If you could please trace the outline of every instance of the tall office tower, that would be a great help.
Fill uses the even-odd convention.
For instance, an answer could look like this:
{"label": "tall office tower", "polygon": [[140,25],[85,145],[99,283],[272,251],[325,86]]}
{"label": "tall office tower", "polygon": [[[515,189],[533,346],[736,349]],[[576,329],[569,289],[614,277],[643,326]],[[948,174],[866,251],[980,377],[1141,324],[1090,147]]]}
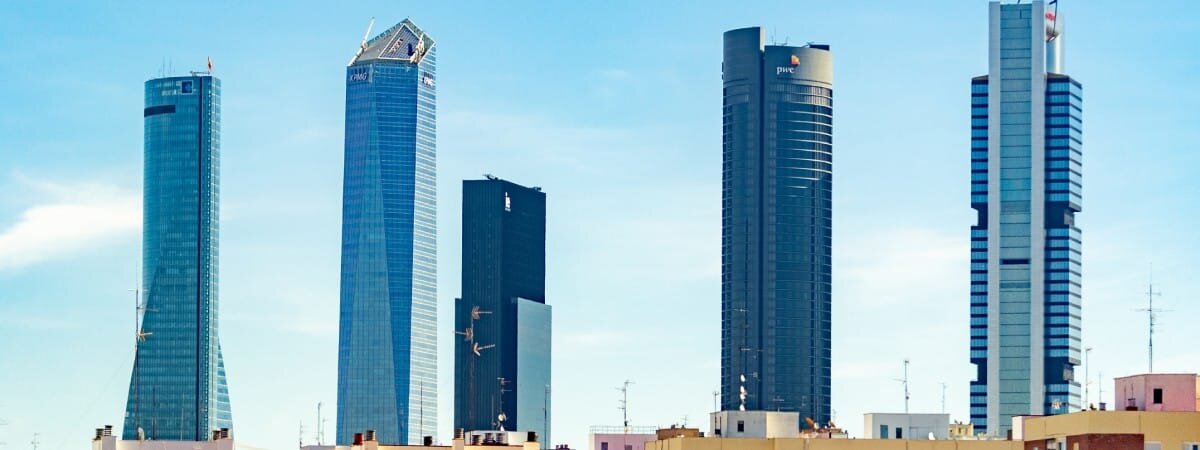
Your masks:
{"label": "tall office tower", "polygon": [[365,42],[347,68],[338,381],[337,444],[351,444],[354,433],[372,429],[381,443],[413,444],[437,431],[436,221],[435,72],[435,41],[407,19]]}
{"label": "tall office tower", "polygon": [[148,439],[208,440],[213,430],[232,427],[226,376],[218,336],[218,261],[220,118],[221,83],[215,76],[194,76],[152,79],[145,83],[144,136],[143,290],[142,318],[123,427],[124,439],[136,439],[140,432]]}
{"label": "tall office tower", "polygon": [[1080,360],[1081,300],[1080,296],[1081,232],[1075,225],[1075,214],[1081,211],[1081,85],[1063,73],[1063,23],[1057,14],[1057,3],[1037,0],[1025,3],[990,3],[989,74],[971,80],[971,207],[977,211],[977,222],[971,229],[971,325],[970,360],[977,368],[976,380],[970,383],[970,412],[976,431],[1003,437],[1011,428],[1011,417],[1018,415],[1044,415],[1070,412],[1080,408],[1080,386],[1073,373]]}
{"label": "tall office tower", "polygon": [[823,423],[830,419],[831,383],[831,267],[832,115],[833,57],[828,45],[797,46],[765,45],[761,27],[732,30],[724,34],[722,289],[722,410],[790,410]]}
{"label": "tall office tower", "polygon": [[455,347],[455,427],[470,430],[490,430],[499,429],[538,432],[541,442],[550,443],[550,394],[551,308],[545,300],[545,243],[546,195],[538,188],[528,188],[490,176],[485,180],[466,180],[463,185],[462,265],[462,297],[456,301],[455,321],[458,337]]}

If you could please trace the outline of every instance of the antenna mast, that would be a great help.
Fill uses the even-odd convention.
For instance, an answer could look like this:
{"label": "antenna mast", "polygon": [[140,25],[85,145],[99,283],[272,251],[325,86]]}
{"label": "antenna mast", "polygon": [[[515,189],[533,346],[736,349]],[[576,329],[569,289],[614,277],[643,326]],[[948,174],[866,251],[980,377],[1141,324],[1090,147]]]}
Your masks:
{"label": "antenna mast", "polygon": [[629,386],[634,383],[627,379],[622,384],[622,386],[617,388],[622,394],[622,398],[619,403],[620,404],[619,408],[622,412],[623,416],[624,433],[629,433],[628,406],[627,394]]}
{"label": "antenna mast", "polygon": [[1158,313],[1165,312],[1165,310],[1154,308],[1154,298],[1163,294],[1159,291],[1155,291],[1153,285],[1153,278],[1151,273],[1149,288],[1146,293],[1148,302],[1148,308],[1140,309],[1138,311],[1147,313],[1148,321],[1148,361],[1149,373],[1153,373],[1154,369],[1153,365],[1154,359],[1154,332]]}
{"label": "antenna mast", "polygon": [[904,408],[905,414],[909,414],[909,406],[910,394],[909,389],[908,368],[910,364],[910,359],[905,358],[903,362],[904,372],[903,378],[894,380],[902,383],[904,388]]}
{"label": "antenna mast", "polygon": [[942,391],[941,404],[941,413],[945,414],[946,410],[946,393],[947,385],[944,381],[941,384]]}

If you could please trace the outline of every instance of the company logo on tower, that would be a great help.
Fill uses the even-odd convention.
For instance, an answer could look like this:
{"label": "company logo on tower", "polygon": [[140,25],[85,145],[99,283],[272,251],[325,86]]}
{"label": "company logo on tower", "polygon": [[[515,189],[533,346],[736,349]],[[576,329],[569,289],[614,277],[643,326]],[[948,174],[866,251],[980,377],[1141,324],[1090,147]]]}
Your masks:
{"label": "company logo on tower", "polygon": [[795,55],[790,55],[790,67],[781,66],[777,66],[776,71],[776,75],[789,74],[795,74],[796,68],[800,63],[799,57]]}

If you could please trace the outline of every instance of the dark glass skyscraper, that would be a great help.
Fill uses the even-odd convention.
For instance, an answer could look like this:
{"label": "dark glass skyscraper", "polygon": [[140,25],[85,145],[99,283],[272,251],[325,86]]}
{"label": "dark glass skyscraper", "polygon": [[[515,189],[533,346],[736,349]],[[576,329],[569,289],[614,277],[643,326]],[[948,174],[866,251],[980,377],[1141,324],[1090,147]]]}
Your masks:
{"label": "dark glass skyscraper", "polygon": [[140,428],[149,439],[209,440],[212,430],[232,427],[229,398],[218,332],[218,227],[219,223],[220,81],[210,75],[154,79],[145,82],[144,139],[143,287],[145,294],[144,313],[129,391],[123,430],[124,439],[136,439]]}
{"label": "dark glass skyscraper", "polygon": [[831,361],[832,53],[827,45],[796,47],[764,44],[763,29],[755,27],[729,31],[724,34],[722,261],[722,410],[792,410],[823,423],[830,419]]}
{"label": "dark glass skyscraper", "polygon": [[1037,0],[1022,4],[990,3],[989,74],[971,80],[971,205],[979,217],[971,229],[970,360],[977,368],[976,379],[970,383],[970,415],[976,431],[1005,437],[1013,416],[1062,414],[1080,409],[1080,386],[1073,374],[1080,362],[1081,302],[1081,230],[1075,226],[1075,214],[1081,211],[1081,85],[1063,73],[1063,24],[1054,7]]}
{"label": "dark glass skyscraper", "polygon": [[546,444],[550,443],[550,395],[551,308],[545,300],[545,251],[546,195],[538,188],[528,188],[506,181],[490,177],[486,180],[468,180],[463,183],[462,278],[462,298],[457,300],[455,319],[458,338],[455,347],[455,427],[470,430],[500,429],[537,432]]}
{"label": "dark glass skyscraper", "polygon": [[420,443],[422,436],[435,434],[437,427],[436,220],[435,74],[436,52],[434,40],[407,19],[363,44],[347,69],[338,382],[337,444],[350,444],[354,433],[374,429],[380,442],[396,444]]}

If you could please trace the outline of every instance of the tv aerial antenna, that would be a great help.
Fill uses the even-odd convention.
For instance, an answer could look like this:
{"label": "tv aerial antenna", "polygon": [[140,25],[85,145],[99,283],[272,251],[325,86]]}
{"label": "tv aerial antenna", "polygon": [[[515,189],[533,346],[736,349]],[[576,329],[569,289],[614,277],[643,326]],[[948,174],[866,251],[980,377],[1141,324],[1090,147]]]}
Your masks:
{"label": "tv aerial antenna", "polygon": [[910,398],[909,385],[908,370],[910,363],[910,359],[905,358],[903,362],[904,371],[903,374],[903,378],[893,380],[903,384],[904,390],[904,410],[905,414],[909,414],[909,402]]}
{"label": "tv aerial antenna", "polygon": [[1154,307],[1154,298],[1162,295],[1161,291],[1154,290],[1152,268],[1148,291],[1146,292],[1148,305],[1147,308],[1139,309],[1137,311],[1147,313],[1148,325],[1148,363],[1149,373],[1154,373],[1154,335],[1159,313],[1170,311]]}
{"label": "tv aerial antenna", "polygon": [[620,385],[622,386],[615,388],[622,393],[622,398],[619,402],[619,409],[622,411],[624,432],[628,433],[629,431],[628,406],[628,390],[630,385],[635,384],[631,381],[627,379]]}

